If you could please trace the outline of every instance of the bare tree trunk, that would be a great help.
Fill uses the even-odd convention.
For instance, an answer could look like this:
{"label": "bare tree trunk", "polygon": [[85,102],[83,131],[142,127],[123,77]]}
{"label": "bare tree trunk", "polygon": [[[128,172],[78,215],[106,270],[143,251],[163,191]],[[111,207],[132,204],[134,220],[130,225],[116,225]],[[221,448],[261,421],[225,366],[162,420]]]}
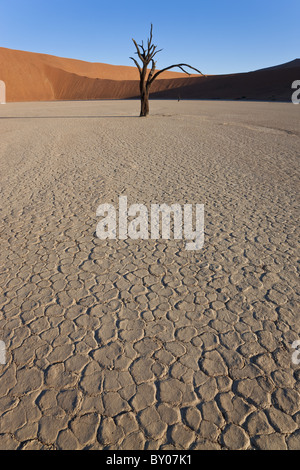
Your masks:
{"label": "bare tree trunk", "polygon": [[149,115],[149,93],[147,90],[143,90],[141,93],[141,110],[140,117],[145,117]]}

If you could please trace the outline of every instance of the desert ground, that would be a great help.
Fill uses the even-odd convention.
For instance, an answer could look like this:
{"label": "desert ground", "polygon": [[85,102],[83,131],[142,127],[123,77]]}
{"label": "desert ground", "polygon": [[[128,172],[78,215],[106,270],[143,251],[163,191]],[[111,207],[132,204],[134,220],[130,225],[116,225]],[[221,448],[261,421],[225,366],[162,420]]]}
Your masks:
{"label": "desert ground", "polygon": [[[10,103],[0,107],[1,251],[1,299],[0,338],[6,346],[6,364],[0,365],[0,449],[127,449],[132,450],[172,449],[300,449],[300,366],[293,362],[293,342],[300,339],[300,316],[297,304],[299,289],[298,275],[300,106],[286,103],[189,101],[150,101],[150,117],[139,118],[139,101],[117,101]],[[205,204],[205,244],[200,251],[186,251],[184,240],[100,240],[95,234],[97,222],[96,211],[99,204],[110,203],[117,207],[119,195],[127,195],[129,204],[176,203]]]}

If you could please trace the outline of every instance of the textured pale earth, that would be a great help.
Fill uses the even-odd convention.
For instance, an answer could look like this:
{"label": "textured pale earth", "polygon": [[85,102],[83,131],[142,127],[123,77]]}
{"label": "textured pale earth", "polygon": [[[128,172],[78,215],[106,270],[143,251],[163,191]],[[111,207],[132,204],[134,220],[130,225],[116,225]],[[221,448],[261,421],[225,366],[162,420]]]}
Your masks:
{"label": "textured pale earth", "polygon": [[[292,363],[292,343],[300,338],[298,258],[300,106],[290,104],[225,102],[151,102],[151,117],[139,119],[139,103],[135,101],[96,102],[11,103],[0,107],[1,251],[1,299],[0,340],[6,344],[6,364],[0,365],[0,449],[300,449],[300,366]],[[117,207],[119,195],[128,195],[128,204],[176,203],[205,204],[205,244],[201,251],[187,252],[184,241],[100,240],[95,236],[98,204],[112,203]]]}

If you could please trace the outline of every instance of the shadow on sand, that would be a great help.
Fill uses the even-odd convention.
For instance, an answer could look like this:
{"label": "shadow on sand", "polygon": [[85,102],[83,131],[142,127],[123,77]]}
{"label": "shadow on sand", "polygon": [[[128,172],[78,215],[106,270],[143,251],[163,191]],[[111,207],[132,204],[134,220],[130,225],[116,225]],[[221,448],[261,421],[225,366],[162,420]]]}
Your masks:
{"label": "shadow on sand", "polygon": [[135,115],[130,115],[126,116],[122,115],[118,116],[119,115],[106,115],[104,116],[0,116],[0,119],[86,119],[113,118],[117,119],[121,118],[138,118],[141,116]]}

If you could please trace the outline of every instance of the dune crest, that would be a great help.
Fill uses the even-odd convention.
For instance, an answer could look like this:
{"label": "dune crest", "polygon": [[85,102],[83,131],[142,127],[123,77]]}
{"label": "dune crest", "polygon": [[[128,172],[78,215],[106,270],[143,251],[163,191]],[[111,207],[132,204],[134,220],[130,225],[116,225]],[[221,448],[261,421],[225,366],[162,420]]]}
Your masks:
{"label": "dune crest", "polygon": [[[139,76],[136,68],[128,66],[118,66],[100,63],[92,63],[74,59],[62,58],[45,54],[14,50],[0,47],[0,79],[6,83],[6,101],[12,102],[70,100],[115,99],[139,98]],[[154,82],[151,91],[151,98],[177,99],[179,97],[183,99],[243,99],[273,101],[289,101],[291,94],[291,85],[293,81],[300,78],[300,64],[298,59],[289,63],[278,66],[247,73],[200,77],[196,75],[188,76],[179,72],[165,72],[162,77]]]}

